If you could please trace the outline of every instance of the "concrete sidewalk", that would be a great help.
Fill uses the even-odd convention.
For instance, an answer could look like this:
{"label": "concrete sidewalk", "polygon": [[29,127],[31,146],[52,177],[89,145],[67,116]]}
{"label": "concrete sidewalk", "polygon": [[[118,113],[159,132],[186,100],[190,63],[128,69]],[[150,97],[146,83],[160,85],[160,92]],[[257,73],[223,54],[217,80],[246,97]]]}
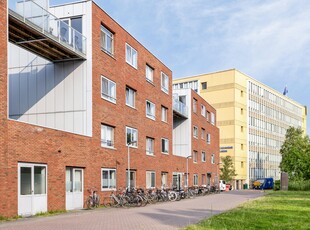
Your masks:
{"label": "concrete sidewalk", "polygon": [[223,192],[222,194],[211,195],[173,202],[160,203],[138,208],[114,208],[78,211],[49,217],[38,217],[26,218],[10,222],[5,222],[0,224],[0,229],[13,230],[53,230],[58,229],[71,230],[90,230],[94,229],[117,230],[123,229],[136,230],[148,230],[179,229],[198,222],[203,219],[236,207],[240,204],[264,195],[261,190],[240,190],[236,191]]}

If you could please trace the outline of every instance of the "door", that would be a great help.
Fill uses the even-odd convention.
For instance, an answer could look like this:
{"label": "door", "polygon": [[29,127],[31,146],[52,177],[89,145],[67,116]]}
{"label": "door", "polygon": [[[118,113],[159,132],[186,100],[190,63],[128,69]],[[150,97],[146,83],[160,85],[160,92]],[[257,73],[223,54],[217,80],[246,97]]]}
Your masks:
{"label": "door", "polygon": [[67,167],[66,170],[66,210],[81,209],[83,208],[83,169],[79,168],[75,168]]}
{"label": "door", "polygon": [[179,190],[183,189],[182,188],[182,173],[173,173],[173,188]]}
{"label": "door", "polygon": [[18,215],[25,216],[34,215],[40,212],[47,212],[47,165],[35,164],[22,163],[18,163]]}

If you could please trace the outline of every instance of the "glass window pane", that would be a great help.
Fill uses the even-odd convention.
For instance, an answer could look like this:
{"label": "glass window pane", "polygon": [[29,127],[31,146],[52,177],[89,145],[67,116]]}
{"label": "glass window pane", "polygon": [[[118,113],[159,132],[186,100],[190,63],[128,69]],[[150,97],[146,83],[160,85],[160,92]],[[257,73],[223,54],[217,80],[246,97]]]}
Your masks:
{"label": "glass window pane", "polygon": [[74,191],[77,192],[82,192],[82,171],[80,170],[75,170],[74,173]]}
{"label": "glass window pane", "polygon": [[46,194],[46,167],[44,166],[34,166],[34,194]]}
{"label": "glass window pane", "polygon": [[72,169],[67,168],[66,171],[66,192],[73,192],[73,185],[72,180],[73,182],[72,175]]}
{"label": "glass window pane", "polygon": [[31,168],[29,167],[21,167],[20,170],[20,194],[23,195],[30,195],[31,193]]}

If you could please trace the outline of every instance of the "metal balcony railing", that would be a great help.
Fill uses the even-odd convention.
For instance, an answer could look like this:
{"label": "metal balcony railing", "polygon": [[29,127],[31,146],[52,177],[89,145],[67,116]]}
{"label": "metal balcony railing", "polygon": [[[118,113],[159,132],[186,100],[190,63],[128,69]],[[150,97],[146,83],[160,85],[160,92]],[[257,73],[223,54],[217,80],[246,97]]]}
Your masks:
{"label": "metal balcony railing", "polygon": [[56,61],[67,59],[85,59],[86,55],[86,37],[71,27],[66,23],[53,15],[41,6],[30,0],[9,0],[9,40],[17,45],[21,46],[49,59],[49,60]]}
{"label": "metal balcony railing", "polygon": [[177,112],[179,114],[186,118],[188,118],[188,107],[185,105],[187,104],[185,104],[180,101],[176,99],[173,99],[173,110]]}

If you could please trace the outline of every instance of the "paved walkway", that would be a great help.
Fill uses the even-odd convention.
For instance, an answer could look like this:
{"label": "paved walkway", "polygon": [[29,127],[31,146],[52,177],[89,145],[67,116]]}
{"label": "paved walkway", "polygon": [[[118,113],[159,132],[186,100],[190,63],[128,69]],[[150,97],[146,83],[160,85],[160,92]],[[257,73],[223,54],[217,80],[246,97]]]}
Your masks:
{"label": "paved walkway", "polygon": [[53,230],[58,229],[71,230],[95,230],[99,229],[110,230],[150,230],[179,229],[198,222],[203,219],[236,207],[240,204],[247,201],[264,195],[263,191],[242,190],[238,191],[231,191],[218,194],[173,202],[161,203],[138,208],[114,208],[78,211],[49,217],[35,217],[20,219],[15,221],[0,223],[0,229],[13,230]]}

